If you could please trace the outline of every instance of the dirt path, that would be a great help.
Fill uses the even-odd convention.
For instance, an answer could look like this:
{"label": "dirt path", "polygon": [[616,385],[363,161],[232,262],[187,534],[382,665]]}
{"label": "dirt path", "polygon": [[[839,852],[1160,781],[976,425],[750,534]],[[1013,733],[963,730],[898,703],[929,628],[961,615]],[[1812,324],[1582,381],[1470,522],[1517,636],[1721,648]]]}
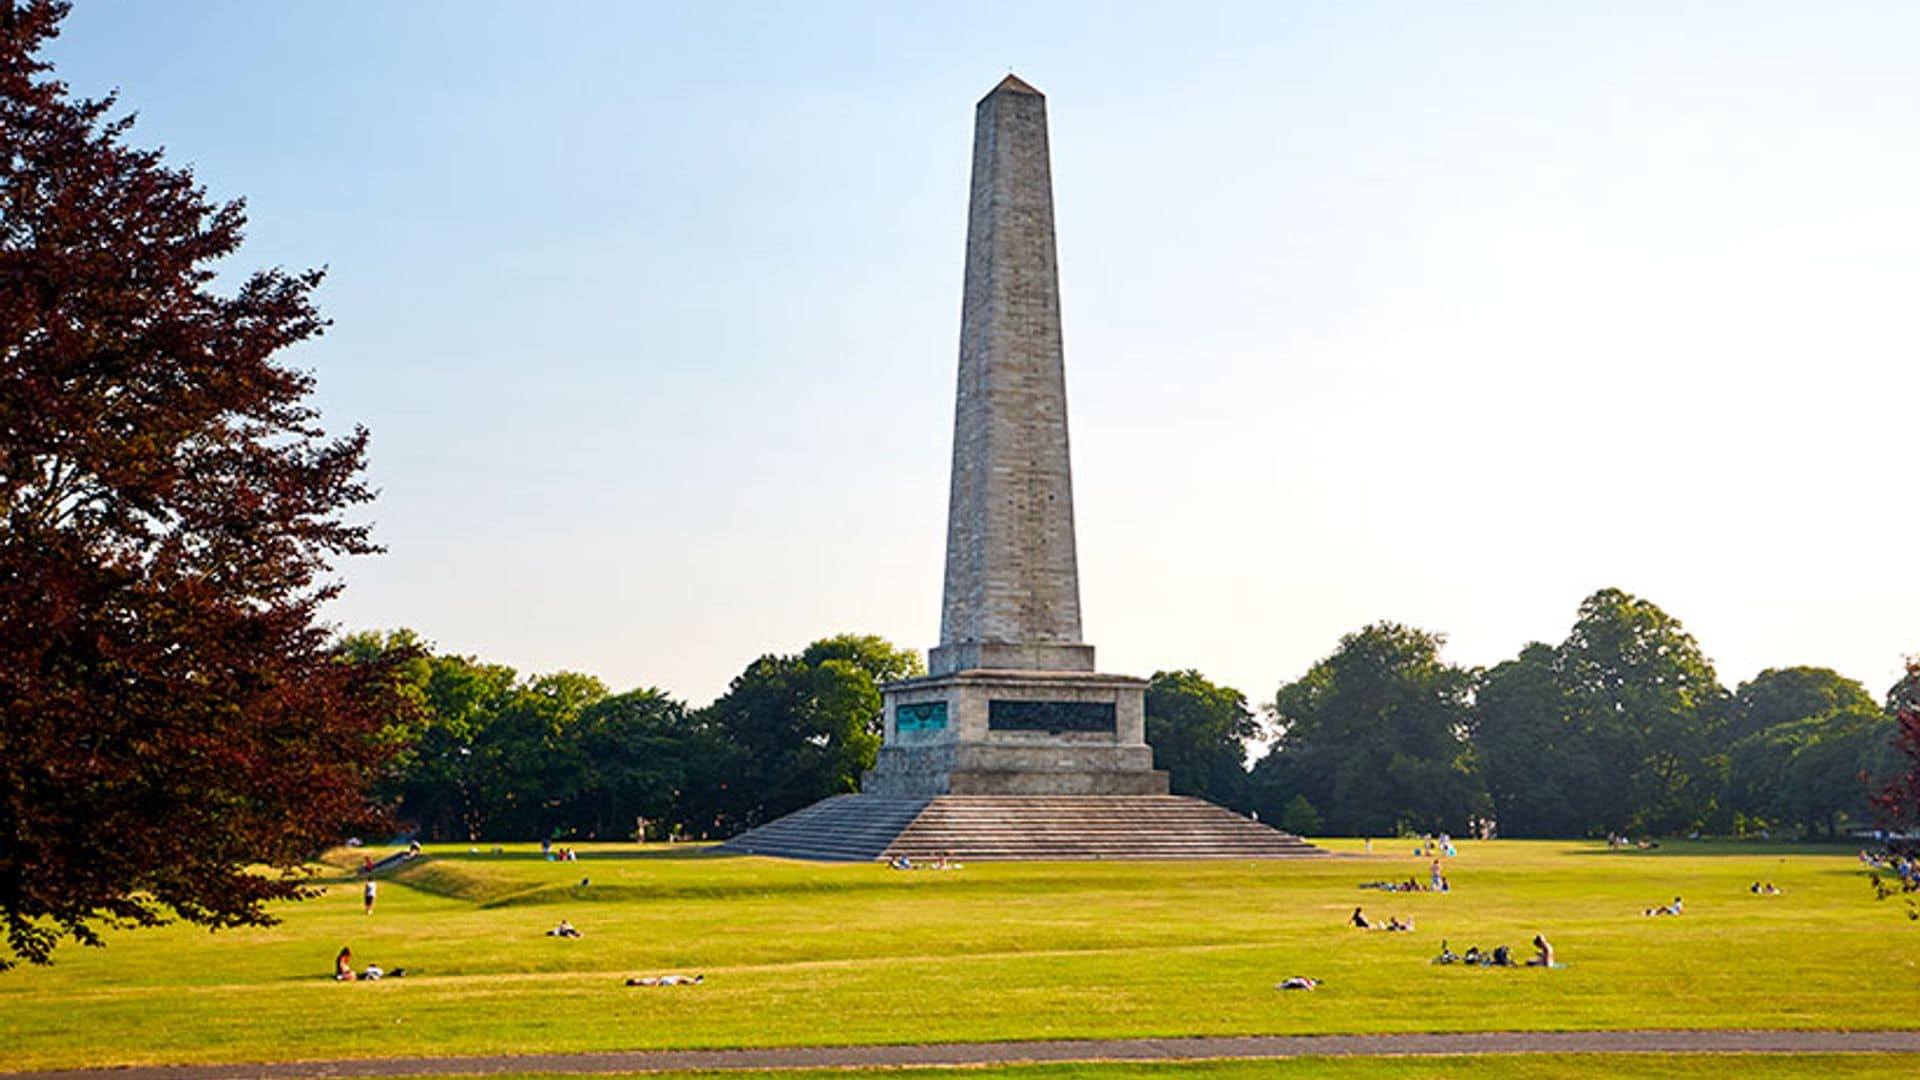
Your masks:
{"label": "dirt path", "polygon": [[0,1074],[8,1080],[210,1080],[391,1077],[535,1072],[573,1074],[685,1070],[779,1069],[980,1065],[1083,1061],[1158,1061],[1344,1056],[1608,1053],[1759,1053],[1920,1052],[1920,1030],[1877,1032],[1704,1030],[1700,1031],[1600,1031],[1174,1038],[708,1050],[659,1050],[558,1054],[367,1059],[240,1065],[188,1065]]}

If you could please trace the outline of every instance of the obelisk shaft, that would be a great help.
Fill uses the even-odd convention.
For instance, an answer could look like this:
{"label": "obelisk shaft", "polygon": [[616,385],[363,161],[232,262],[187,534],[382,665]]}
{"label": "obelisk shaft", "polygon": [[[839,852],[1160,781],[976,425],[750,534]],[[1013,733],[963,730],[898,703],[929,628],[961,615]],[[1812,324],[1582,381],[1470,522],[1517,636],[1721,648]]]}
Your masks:
{"label": "obelisk shaft", "polygon": [[1045,98],[1011,75],[977,106],[964,292],[941,642],[930,657],[934,673],[979,668],[1092,671],[1092,648],[1082,644],[1054,226]]}

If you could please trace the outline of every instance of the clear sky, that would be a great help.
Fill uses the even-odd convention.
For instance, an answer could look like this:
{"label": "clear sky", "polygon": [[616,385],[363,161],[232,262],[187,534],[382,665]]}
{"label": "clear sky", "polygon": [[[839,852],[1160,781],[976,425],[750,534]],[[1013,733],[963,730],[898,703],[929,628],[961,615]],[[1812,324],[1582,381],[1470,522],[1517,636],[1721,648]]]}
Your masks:
{"label": "clear sky", "polygon": [[293,359],[316,372],[328,423],[370,426],[381,557],[350,562],[332,618],[346,628],[413,627],[440,647],[534,670],[584,669],[620,689],[655,684],[702,705],[754,656],[851,629],[925,649],[937,636],[973,103],[1011,68],[1049,94],[1086,636],[1110,672],[1192,666],[1263,701],[1360,625],[1387,618],[1446,633],[1452,660],[1488,665],[1565,634],[1584,595],[1614,585],[1657,602],[1696,634],[1729,687],[1766,666],[1829,665],[1882,693],[1920,642],[1915,420],[1920,394],[1920,6],[1907,3],[1044,4],[224,3],[81,3],[52,56],[79,93],[118,89],[140,116],[135,138],[191,165],[216,196],[249,198],[251,238],[231,268],[330,266],[320,301],[336,325]]}

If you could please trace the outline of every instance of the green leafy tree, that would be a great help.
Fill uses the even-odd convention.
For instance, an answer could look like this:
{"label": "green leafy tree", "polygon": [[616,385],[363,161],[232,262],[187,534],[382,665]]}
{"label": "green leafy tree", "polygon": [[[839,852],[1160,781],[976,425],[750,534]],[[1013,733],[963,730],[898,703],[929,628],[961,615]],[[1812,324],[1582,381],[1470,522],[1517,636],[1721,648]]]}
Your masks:
{"label": "green leafy tree", "polygon": [[657,689],[647,688],[593,700],[581,710],[576,729],[585,772],[576,807],[570,809],[569,824],[598,838],[612,838],[633,834],[644,819],[661,835],[683,830],[704,831],[709,824],[690,814],[689,785],[701,773],[696,758],[723,754],[725,747],[705,737],[683,704]]}
{"label": "green leafy tree", "polygon": [[1734,693],[1731,721],[1721,737],[1730,744],[1779,724],[1856,709],[1873,710],[1876,706],[1874,699],[1863,685],[1828,668],[1799,666],[1781,669],[1767,669],[1740,685]]}
{"label": "green leafy tree", "polygon": [[1557,679],[1566,698],[1570,722],[1600,764],[1591,789],[1580,794],[1595,807],[1590,830],[1675,831],[1698,823],[1713,808],[1724,766],[1713,739],[1725,715],[1727,696],[1707,658],[1679,622],[1652,603],[1616,589],[1603,589],[1583,601],[1576,623],[1555,657]]}
{"label": "green leafy tree", "polygon": [[1541,643],[1531,643],[1518,656],[1487,671],[1478,687],[1472,712],[1475,755],[1488,792],[1493,815],[1503,835],[1522,837],[1576,836],[1587,832],[1600,817],[1597,797],[1603,786],[1601,766],[1581,728],[1576,726],[1559,679],[1556,649]]}
{"label": "green leafy tree", "polygon": [[1286,804],[1279,820],[1279,828],[1300,837],[1318,835],[1323,825],[1322,817],[1306,795],[1295,794]]}
{"label": "green leafy tree", "polygon": [[1875,705],[1845,707],[1821,715],[1785,721],[1742,739],[1730,751],[1725,801],[1732,810],[1773,827],[1797,822],[1808,836],[1838,837],[1843,822],[1868,820],[1871,814],[1869,777],[1886,774],[1893,763],[1891,744],[1895,729],[1894,721]]}
{"label": "green leafy tree", "polygon": [[796,656],[762,656],[732,681],[726,694],[702,711],[700,720],[733,747],[727,758],[736,764],[716,809],[716,828],[739,829],[770,820],[830,795],[857,791],[861,773],[872,766],[882,739],[882,700],[877,683],[922,671],[917,655],[897,650],[878,638],[841,634],[815,643]]}
{"label": "green leafy tree", "polygon": [[1259,736],[1260,727],[1241,692],[1211,683],[1194,669],[1155,672],[1145,694],[1145,736],[1153,751],[1155,767],[1168,770],[1171,789],[1175,794],[1192,795],[1243,811],[1248,808],[1247,770],[1244,764],[1248,741]]}
{"label": "green leafy tree", "polygon": [[1405,828],[1462,831],[1485,807],[1485,791],[1475,773],[1467,739],[1473,673],[1441,660],[1443,636],[1391,623],[1378,623],[1343,637],[1336,652],[1278,691],[1273,709],[1280,735],[1274,750],[1255,767],[1265,804],[1281,813],[1291,795],[1304,795],[1322,814],[1333,832],[1378,835]]}
{"label": "green leafy tree", "polygon": [[488,836],[498,838],[559,835],[574,831],[565,811],[584,795],[587,773],[579,722],[583,709],[609,695],[606,687],[593,677],[570,671],[536,677],[506,696],[475,738],[471,755],[476,759],[479,795]]}

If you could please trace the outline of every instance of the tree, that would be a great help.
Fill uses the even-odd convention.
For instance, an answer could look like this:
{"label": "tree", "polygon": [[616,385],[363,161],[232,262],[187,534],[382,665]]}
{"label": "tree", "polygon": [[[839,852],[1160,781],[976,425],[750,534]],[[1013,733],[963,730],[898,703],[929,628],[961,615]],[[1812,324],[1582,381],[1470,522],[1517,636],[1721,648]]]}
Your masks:
{"label": "tree", "polygon": [[[1889,846],[1895,854],[1910,860],[1920,858],[1920,839],[1915,839],[1916,832],[1920,832],[1920,657],[1909,657],[1903,678],[1889,690],[1887,703],[1895,718],[1896,732],[1892,744],[1901,759],[1885,774],[1889,777],[1873,802],[1890,834]],[[1906,893],[1908,918],[1920,920],[1920,903],[1913,898],[1920,890],[1920,874],[1901,875],[1890,884],[1876,874],[1872,885],[1881,900],[1898,893]]]}
{"label": "tree", "polygon": [[1305,795],[1335,833],[1384,834],[1406,828],[1462,831],[1485,807],[1484,790],[1474,772],[1466,738],[1473,673],[1440,660],[1443,636],[1391,623],[1378,623],[1344,636],[1333,654],[1315,664],[1304,677],[1279,689],[1273,709],[1280,734],[1274,750],[1256,766],[1263,812],[1278,820],[1290,796]]}
{"label": "tree", "polygon": [[1737,742],[1730,751],[1725,800],[1731,810],[1768,824],[1799,823],[1807,835],[1838,836],[1841,818],[1864,819],[1871,811],[1868,777],[1887,774],[1891,763],[1890,744],[1895,725],[1883,711],[1871,704],[1864,708],[1857,705],[1772,725]]}
{"label": "tree", "polygon": [[1603,786],[1599,763],[1581,729],[1575,725],[1558,674],[1555,649],[1542,643],[1531,643],[1515,658],[1488,670],[1477,689],[1472,716],[1475,755],[1490,798],[1493,816],[1502,835],[1521,837],[1575,836],[1587,832],[1599,816],[1594,799]]}
{"label": "tree", "polygon": [[1578,619],[1555,657],[1556,680],[1566,697],[1570,722],[1599,765],[1584,796],[1595,806],[1589,829],[1671,831],[1697,824],[1712,807],[1720,786],[1722,762],[1712,741],[1726,711],[1726,696],[1708,659],[1679,622],[1652,603],[1612,588],[1598,591],[1581,603]]}
{"label": "tree", "polygon": [[755,825],[790,812],[826,796],[857,791],[861,773],[872,766],[881,743],[882,701],[877,682],[920,672],[919,658],[872,636],[842,635],[813,643],[798,656],[762,656],[732,681],[726,694],[702,711],[698,722],[711,728],[732,747],[731,769],[714,815],[717,829],[735,829]]}
{"label": "tree", "polygon": [[1781,669],[1766,669],[1737,688],[1734,694],[1731,720],[1722,737],[1728,745],[1779,724],[1855,709],[1875,710],[1876,703],[1863,685],[1828,668],[1798,666]]}
{"label": "tree", "polygon": [[327,578],[333,559],[376,551],[366,528],[342,516],[373,496],[362,480],[366,431],[329,440],[308,401],[313,379],[280,360],[284,349],[319,334],[325,324],[310,301],[320,273],[256,272],[228,296],[212,291],[216,262],[238,250],[245,220],[241,203],[211,204],[188,171],[165,167],[160,153],[125,145],[132,118],[109,119],[114,100],[72,100],[38,53],[56,34],[67,4],[42,0],[0,6],[0,902],[11,956],[44,963],[62,938],[99,945],[101,928],[179,918],[213,927],[271,923],[267,902],[311,895],[302,863],[371,811],[364,794],[393,748],[378,733],[395,711],[390,671],[339,660],[315,612],[339,587]]}
{"label": "tree", "polygon": [[1168,771],[1171,789],[1175,794],[1192,795],[1240,810],[1248,809],[1245,761],[1247,742],[1260,734],[1259,725],[1241,692],[1213,684],[1193,669],[1154,673],[1145,695],[1145,737],[1153,751],[1155,766]]}

